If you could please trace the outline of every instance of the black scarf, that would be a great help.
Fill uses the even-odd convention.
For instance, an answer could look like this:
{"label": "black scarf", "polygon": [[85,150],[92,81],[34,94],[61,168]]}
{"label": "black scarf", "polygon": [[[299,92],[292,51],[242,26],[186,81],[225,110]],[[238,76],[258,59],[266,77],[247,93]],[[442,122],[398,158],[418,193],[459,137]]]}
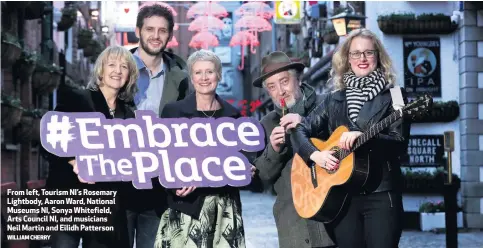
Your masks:
{"label": "black scarf", "polygon": [[377,94],[383,90],[386,85],[386,82],[383,73],[380,69],[376,69],[368,75],[364,77],[358,77],[351,71],[343,75],[343,80],[347,88],[346,93],[349,117],[351,120],[355,122],[361,109],[365,102],[373,99]]}

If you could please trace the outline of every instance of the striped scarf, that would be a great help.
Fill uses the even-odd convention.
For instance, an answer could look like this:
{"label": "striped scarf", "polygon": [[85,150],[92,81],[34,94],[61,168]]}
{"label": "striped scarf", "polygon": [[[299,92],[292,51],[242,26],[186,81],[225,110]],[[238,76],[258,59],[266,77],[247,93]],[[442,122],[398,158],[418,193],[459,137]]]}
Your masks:
{"label": "striped scarf", "polygon": [[383,90],[386,85],[386,82],[383,74],[381,70],[377,69],[368,75],[364,77],[358,77],[351,71],[343,75],[343,80],[347,88],[346,90],[346,94],[349,116],[352,121],[355,122],[361,109],[365,102],[373,99],[377,94]]}

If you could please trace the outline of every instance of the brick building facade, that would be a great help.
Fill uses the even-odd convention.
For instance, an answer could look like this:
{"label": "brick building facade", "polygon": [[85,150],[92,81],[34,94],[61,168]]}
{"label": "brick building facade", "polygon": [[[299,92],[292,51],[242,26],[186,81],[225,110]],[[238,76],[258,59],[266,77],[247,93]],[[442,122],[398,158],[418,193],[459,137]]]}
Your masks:
{"label": "brick building facade", "polygon": [[[93,21],[92,8],[96,2],[3,2],[1,3],[2,19],[2,58],[1,75],[2,107],[1,146],[1,188],[3,203],[6,191],[10,189],[40,188],[45,185],[45,179],[48,172],[47,163],[39,153],[40,128],[40,119],[42,114],[53,109],[56,103],[57,96],[56,92],[59,87],[81,87],[86,84],[92,67],[92,61],[102,50],[105,45],[100,32],[100,23]],[[92,40],[99,44],[98,49],[88,54],[82,49],[78,49],[78,34],[81,29],[91,30],[93,34]],[[2,219],[5,215],[6,205],[2,203]]]}

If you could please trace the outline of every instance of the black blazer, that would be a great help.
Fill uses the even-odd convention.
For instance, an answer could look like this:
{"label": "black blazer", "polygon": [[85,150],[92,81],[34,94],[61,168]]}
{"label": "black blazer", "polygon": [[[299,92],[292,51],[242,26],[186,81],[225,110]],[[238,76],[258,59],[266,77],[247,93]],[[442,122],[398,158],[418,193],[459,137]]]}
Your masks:
{"label": "black blazer", "polygon": [[[185,214],[189,215],[198,220],[205,196],[214,193],[232,193],[239,196],[239,189],[227,186],[219,188],[198,188],[186,197],[177,197],[174,189],[168,189],[168,207],[180,211]],[[192,93],[183,100],[167,104],[163,110],[160,118],[206,118],[206,116],[200,114],[197,110],[195,93]],[[218,116],[237,118],[241,117],[240,112],[230,104],[216,95],[215,97],[222,107],[222,112]]]}
{"label": "black blazer", "polygon": [[[47,158],[49,162],[49,174],[46,183],[46,188],[53,189],[86,188],[94,190],[99,189],[103,189],[118,190],[127,185],[127,183],[121,182],[102,182],[94,184],[88,184],[80,183],[77,177],[68,161],[76,158],[72,157],[67,158],[55,156],[43,150],[44,154]],[[109,108],[102,92],[96,91],[60,88],[59,93],[58,105],[56,106],[55,111],[64,112],[100,112],[108,119],[112,119],[109,112]],[[94,238],[87,247],[128,247],[129,243],[127,232],[127,223],[125,210],[121,201],[117,200],[115,206],[111,207],[112,214],[108,219],[106,225],[110,225],[114,226],[115,232],[92,232]],[[116,105],[115,118],[126,119],[135,117],[133,110],[123,101],[118,99]],[[119,190],[116,198],[122,197]]]}

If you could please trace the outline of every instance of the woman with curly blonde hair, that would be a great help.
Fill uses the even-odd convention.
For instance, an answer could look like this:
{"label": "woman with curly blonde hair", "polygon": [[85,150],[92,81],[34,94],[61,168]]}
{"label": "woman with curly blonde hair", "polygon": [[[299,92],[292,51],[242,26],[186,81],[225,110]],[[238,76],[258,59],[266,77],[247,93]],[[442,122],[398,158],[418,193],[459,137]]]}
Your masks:
{"label": "woman with curly blonde hair", "polygon": [[[370,59],[374,58],[374,55],[377,55],[378,67],[384,72],[384,76],[389,86],[395,85],[395,73],[392,65],[392,61],[380,40],[375,34],[367,29],[361,29],[349,34],[346,40],[338,50],[334,54],[332,60],[332,68],[330,72],[332,82],[337,90],[343,89],[346,87],[342,79],[343,74],[352,70],[350,62],[351,57],[347,56],[349,54],[352,41],[354,38],[363,37],[367,40],[371,40],[374,48],[373,53],[369,52],[368,57],[365,57]],[[368,72],[374,68],[370,68],[366,70]],[[362,75],[365,72],[361,71]]]}
{"label": "woman with curly blonde hair", "polygon": [[[350,150],[357,139],[361,134],[393,112],[390,89],[396,84],[391,60],[381,42],[374,33],[367,29],[353,30],[334,55],[332,61],[331,80],[337,90],[328,95],[316,109],[297,126],[291,140],[298,149],[297,153],[308,163],[314,163],[327,170],[338,170],[339,162],[333,151],[320,151],[310,142],[310,138],[316,137],[322,139],[327,139],[339,126],[344,125],[348,127],[350,131],[342,134],[338,145],[341,149]],[[402,216],[403,212],[402,199],[400,188],[402,176],[400,168],[399,156],[406,151],[410,125],[401,118],[364,145],[355,150],[355,163],[363,163],[371,166],[371,172],[363,189],[347,189],[349,194],[343,209],[329,227],[333,227],[337,245],[341,248],[366,247],[377,248],[397,248],[402,230]]]}

